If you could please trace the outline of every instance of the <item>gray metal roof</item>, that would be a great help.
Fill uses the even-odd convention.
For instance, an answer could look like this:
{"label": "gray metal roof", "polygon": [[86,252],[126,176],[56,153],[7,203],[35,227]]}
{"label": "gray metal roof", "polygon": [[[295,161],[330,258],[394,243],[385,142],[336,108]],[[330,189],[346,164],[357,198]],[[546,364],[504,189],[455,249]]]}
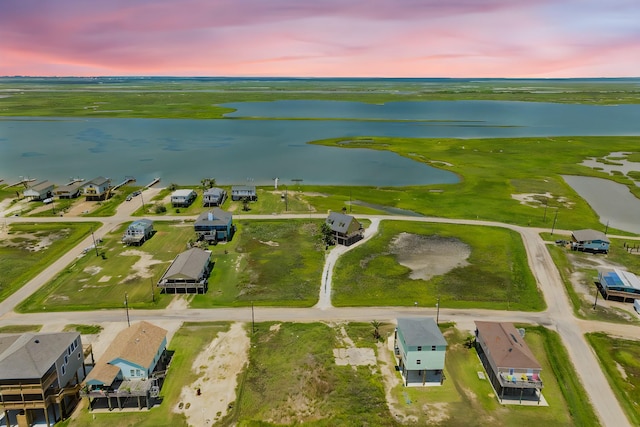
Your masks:
{"label": "gray metal roof", "polygon": [[239,191],[250,191],[254,192],[256,191],[256,187],[255,186],[239,185],[234,185],[236,186],[232,186],[232,192]]}
{"label": "gray metal roof", "polygon": [[49,189],[55,186],[54,185],[54,184],[50,182],[45,180],[38,183],[28,188],[28,190],[30,190],[36,192],[41,192]]}
{"label": "gray metal roof", "polygon": [[41,379],[59,357],[64,353],[74,340],[81,335],[76,332],[63,332],[61,333],[26,333],[19,335],[0,334],[0,380],[27,379]]}
{"label": "gray metal roof", "polygon": [[172,278],[189,278],[195,280],[200,280],[199,276],[205,267],[209,262],[210,256],[210,252],[197,248],[191,248],[177,256],[172,263],[163,276],[161,280]]}
{"label": "gray metal roof", "polygon": [[195,222],[195,226],[210,225],[227,225],[232,218],[232,214],[219,208],[213,208],[212,210],[201,213]]}
{"label": "gray metal roof", "polygon": [[610,242],[606,235],[602,232],[596,230],[588,229],[578,230],[572,232],[573,236],[578,242],[599,240],[605,242],[610,243]]}
{"label": "gray metal roof", "polygon": [[398,330],[401,332],[407,346],[446,346],[447,343],[433,318],[398,318],[397,320]]}
{"label": "gray metal roof", "polygon": [[101,186],[106,183],[109,183],[111,180],[107,178],[100,176],[99,176],[83,184],[85,185],[82,186],[88,186],[86,185],[92,184],[97,186]]}
{"label": "gray metal roof", "polygon": [[356,219],[352,216],[336,212],[330,212],[330,213],[325,222],[335,232],[346,234],[348,233],[350,225]]}
{"label": "gray metal roof", "polygon": [[217,195],[222,195],[223,192],[224,194],[224,190],[221,188],[214,187],[212,188],[206,189],[203,194],[204,195],[214,196]]}

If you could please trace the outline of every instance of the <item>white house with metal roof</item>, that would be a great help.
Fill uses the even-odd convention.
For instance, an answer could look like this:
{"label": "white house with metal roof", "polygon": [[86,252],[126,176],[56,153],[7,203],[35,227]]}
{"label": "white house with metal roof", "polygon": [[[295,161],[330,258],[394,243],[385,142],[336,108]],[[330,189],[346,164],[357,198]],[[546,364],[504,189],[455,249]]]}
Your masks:
{"label": "white house with metal roof", "polygon": [[171,195],[171,202],[173,207],[186,207],[190,206],[192,202],[197,198],[197,194],[194,190],[190,189],[179,189],[174,191]]}
{"label": "white house with metal roof", "polygon": [[610,242],[605,233],[596,230],[588,229],[578,230],[572,232],[572,240],[571,245],[573,250],[598,253],[608,253],[610,244]]}

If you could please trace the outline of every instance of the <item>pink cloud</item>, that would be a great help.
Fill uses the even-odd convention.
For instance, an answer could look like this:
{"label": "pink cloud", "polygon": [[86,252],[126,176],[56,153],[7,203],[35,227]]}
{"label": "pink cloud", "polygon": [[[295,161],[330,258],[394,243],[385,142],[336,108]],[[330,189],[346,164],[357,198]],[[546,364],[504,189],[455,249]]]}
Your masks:
{"label": "pink cloud", "polygon": [[76,0],[22,0],[18,2],[0,2],[0,75],[119,75],[241,75],[478,77],[543,76],[618,76],[636,73],[640,37],[636,22],[640,22],[640,5],[628,0],[614,0],[620,7],[608,3],[606,8],[594,0],[527,1],[523,0],[461,0],[446,2],[431,0],[318,0],[313,2],[298,0],[188,0],[98,1]]}

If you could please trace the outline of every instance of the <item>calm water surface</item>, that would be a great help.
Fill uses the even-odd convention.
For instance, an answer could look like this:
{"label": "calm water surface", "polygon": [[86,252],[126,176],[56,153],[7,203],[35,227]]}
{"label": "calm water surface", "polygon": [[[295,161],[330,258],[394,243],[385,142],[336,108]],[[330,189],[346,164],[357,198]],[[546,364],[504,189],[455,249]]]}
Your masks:
{"label": "calm water surface", "polygon": [[[348,149],[307,145],[307,141],[338,137],[373,136],[468,138],[585,135],[640,135],[640,105],[603,106],[487,101],[401,102],[378,105],[333,101],[278,101],[272,102],[227,104],[238,110],[222,120],[122,119],[0,119],[0,178],[10,182],[24,176],[63,182],[76,175],[88,179],[101,174],[117,181],[127,176],[135,176],[142,185],[159,175],[165,183],[198,183],[203,177],[215,177],[220,184],[239,184],[250,182],[260,185],[269,184],[277,176],[282,184],[298,178],[309,184],[394,186],[458,183],[457,175],[387,152],[359,149]],[[285,120],[236,120],[237,117],[281,117]],[[301,118],[333,118],[337,120],[287,120]]]}
{"label": "calm water surface", "polygon": [[563,176],[564,180],[583,198],[587,201],[594,211],[599,215],[601,223],[605,225],[608,223],[609,227],[640,234],[640,218],[638,214],[640,211],[640,201],[629,190],[626,186],[620,184],[610,180],[592,177],[576,176]]}

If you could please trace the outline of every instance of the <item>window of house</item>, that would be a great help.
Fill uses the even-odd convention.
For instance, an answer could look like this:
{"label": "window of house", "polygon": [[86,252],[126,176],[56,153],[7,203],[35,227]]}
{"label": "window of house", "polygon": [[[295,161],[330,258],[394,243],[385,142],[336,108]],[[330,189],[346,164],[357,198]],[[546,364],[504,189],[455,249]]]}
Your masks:
{"label": "window of house", "polygon": [[421,360],[417,359],[419,360],[416,360],[416,364],[419,365],[421,364]]}
{"label": "window of house", "polygon": [[431,349],[431,351],[436,351],[436,346],[432,346]]}
{"label": "window of house", "polygon": [[61,368],[61,371],[62,375],[65,375],[66,371],[66,368],[64,364]]}
{"label": "window of house", "polygon": [[136,369],[136,376],[141,376],[142,374],[140,370],[138,369]]}
{"label": "window of house", "polygon": [[66,354],[64,357],[64,364],[66,365],[68,362],[68,357]]}
{"label": "window of house", "polygon": [[417,351],[422,351],[422,346],[418,346],[417,349]]}
{"label": "window of house", "polygon": [[78,360],[80,360],[82,355],[80,354],[82,353],[78,353],[77,356]]}
{"label": "window of house", "polygon": [[131,377],[135,376],[135,371],[136,370],[132,369],[130,371],[130,376],[133,376]]}

